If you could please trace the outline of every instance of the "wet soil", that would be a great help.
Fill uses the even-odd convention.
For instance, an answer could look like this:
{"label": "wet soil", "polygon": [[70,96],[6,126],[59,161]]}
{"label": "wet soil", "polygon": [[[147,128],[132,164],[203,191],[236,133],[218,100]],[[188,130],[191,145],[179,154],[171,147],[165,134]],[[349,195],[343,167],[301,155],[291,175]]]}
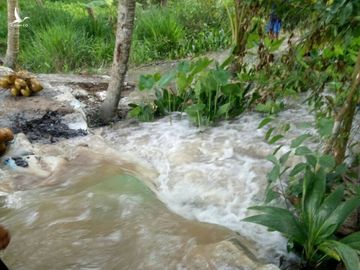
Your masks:
{"label": "wet soil", "polygon": [[[105,94],[109,83],[98,83],[100,84],[92,83],[79,83],[73,84],[72,82],[71,87],[73,88],[77,88],[82,90],[82,92],[73,93],[76,99],[82,103],[84,112],[86,113],[87,123],[90,128],[100,127],[105,125],[100,118],[101,105],[105,97]],[[113,122],[116,122],[125,119],[128,113],[129,109],[126,107],[119,107],[116,112]],[[135,84],[125,83],[124,88],[121,94],[122,98],[129,95],[130,92],[135,90]]]}

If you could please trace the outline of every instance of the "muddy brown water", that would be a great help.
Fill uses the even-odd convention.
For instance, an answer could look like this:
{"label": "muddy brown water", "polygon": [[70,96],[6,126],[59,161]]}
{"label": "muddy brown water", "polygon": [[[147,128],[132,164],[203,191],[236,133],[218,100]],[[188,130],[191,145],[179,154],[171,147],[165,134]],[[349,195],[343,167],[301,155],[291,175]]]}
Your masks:
{"label": "muddy brown water", "polygon": [[101,164],[85,172],[86,166],[75,174],[73,169],[68,172],[64,171],[62,183],[56,186],[16,192],[9,196],[7,203],[8,207],[2,208],[0,222],[10,229],[12,236],[12,241],[8,248],[3,254],[2,258],[11,269],[176,269],[186,268],[187,258],[192,249],[198,246],[218,242],[230,237],[233,233],[229,230],[219,226],[187,220],[173,213],[140,181],[117,167],[106,164]]}

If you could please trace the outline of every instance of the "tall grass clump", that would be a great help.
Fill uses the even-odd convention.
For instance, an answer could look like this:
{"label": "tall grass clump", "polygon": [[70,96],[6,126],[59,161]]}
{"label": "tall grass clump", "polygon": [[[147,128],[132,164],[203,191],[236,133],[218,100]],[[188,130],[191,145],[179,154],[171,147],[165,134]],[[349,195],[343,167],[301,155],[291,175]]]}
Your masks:
{"label": "tall grass clump", "polygon": [[[91,62],[92,60],[89,54],[91,48],[88,43],[88,39],[85,33],[77,31],[73,28],[68,26],[51,26],[36,33],[30,44],[23,49],[20,58],[21,61],[26,68],[32,70],[36,70],[39,72],[56,72],[76,70]],[[30,58],[33,61],[29,61]]]}
{"label": "tall grass clump", "polygon": [[[104,4],[99,4],[101,0],[96,1],[80,0],[76,1],[64,0],[44,0],[42,5],[33,0],[21,1],[21,16],[31,17],[27,22],[28,27],[21,27],[19,66],[35,72],[73,72],[95,70],[101,68],[107,68],[111,66],[116,28],[116,3],[104,0]],[[142,1],[145,3],[138,3],[130,62],[133,66],[159,60],[182,58],[228,47],[229,35],[225,10],[217,5],[217,0],[191,0],[173,1],[169,0],[166,6],[160,6],[158,1]],[[7,33],[6,2],[0,2],[0,56],[5,55]],[[92,14],[88,13],[91,5]]]}
{"label": "tall grass clump", "polygon": [[195,1],[186,0],[182,1],[170,1],[166,7],[152,6],[144,8],[140,4],[138,9],[134,35],[134,44],[131,59],[133,63],[138,64],[154,60],[180,58],[199,54],[214,50],[222,49],[227,47],[229,43],[229,29],[227,23],[226,11],[223,6],[218,5],[216,0],[199,0]]}
{"label": "tall grass clump", "polygon": [[185,36],[184,26],[170,13],[168,9],[151,8],[146,10],[141,9],[136,19],[134,35],[134,43],[132,59],[135,63],[140,63],[143,61],[168,58],[174,58],[177,50],[179,50]]}

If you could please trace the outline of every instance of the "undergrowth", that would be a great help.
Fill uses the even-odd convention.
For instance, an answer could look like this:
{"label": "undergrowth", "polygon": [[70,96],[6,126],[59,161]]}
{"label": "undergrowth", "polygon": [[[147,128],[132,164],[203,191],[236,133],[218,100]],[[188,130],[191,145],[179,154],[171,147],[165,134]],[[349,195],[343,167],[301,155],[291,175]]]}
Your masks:
{"label": "undergrowth", "polygon": [[[21,27],[19,66],[34,72],[73,72],[90,71],[110,67],[112,60],[113,49],[115,38],[117,8],[115,4],[96,5],[89,1],[56,1],[44,0],[44,5],[40,5],[34,0],[21,1],[21,15],[30,17],[25,26]],[[230,35],[227,24],[225,10],[217,5],[215,0],[206,1],[202,0],[186,1],[169,1],[167,5],[163,7],[155,4],[147,5],[138,3],[137,8],[133,42],[130,60],[131,66],[160,60],[182,58],[228,47]],[[0,3],[0,55],[4,55],[6,50],[7,27],[6,20],[6,3]],[[93,17],[89,14],[87,7],[91,6]]]}

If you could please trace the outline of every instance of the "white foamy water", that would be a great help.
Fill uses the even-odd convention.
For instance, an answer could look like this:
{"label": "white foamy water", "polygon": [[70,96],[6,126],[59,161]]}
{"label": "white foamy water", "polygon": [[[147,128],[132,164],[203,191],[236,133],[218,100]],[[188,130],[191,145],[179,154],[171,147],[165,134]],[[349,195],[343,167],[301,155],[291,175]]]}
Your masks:
{"label": "white foamy water", "polygon": [[[186,118],[177,114],[173,115],[171,121],[169,117],[161,119],[151,123],[129,124],[120,123],[111,128],[104,131],[103,135],[121,154],[134,156],[137,160],[154,168],[159,174],[158,178],[153,180],[156,187],[158,197],[173,211],[187,218],[226,226],[255,241],[258,246],[258,255],[274,262],[278,256],[286,253],[286,240],[277,233],[269,233],[264,227],[253,224],[242,222],[242,219],[250,215],[248,207],[262,202],[264,193],[267,183],[266,174],[271,168],[271,164],[264,159],[272,152],[276,146],[270,146],[264,141],[265,130],[256,129],[261,119],[261,115],[254,113],[244,115],[233,121],[223,123],[215,127],[204,129],[200,129],[192,125]],[[313,120],[312,116],[302,107],[282,112],[277,121],[283,123],[289,119],[297,125],[302,122]],[[290,137],[297,136],[305,131],[293,127]]]}

